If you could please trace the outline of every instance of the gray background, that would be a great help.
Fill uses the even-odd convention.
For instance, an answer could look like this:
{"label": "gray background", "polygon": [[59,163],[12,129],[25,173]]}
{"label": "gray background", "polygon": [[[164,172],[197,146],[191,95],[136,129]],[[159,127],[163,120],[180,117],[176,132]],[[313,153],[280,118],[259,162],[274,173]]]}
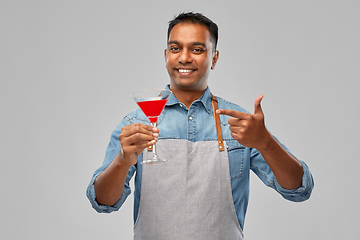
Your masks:
{"label": "gray background", "polygon": [[359,182],[357,175],[359,170],[358,147],[359,128],[356,123],[359,116],[357,99],[359,77],[360,29],[359,1],[310,0],[296,1],[218,1],[212,4],[205,1],[92,1],[86,0],[40,1],[1,0],[0,5],[0,101],[1,107],[0,130],[0,172],[1,191],[0,239],[132,239],[132,195],[118,213],[98,214],[91,207],[85,196],[85,190],[95,169],[101,165],[111,133],[123,116],[136,106],[129,94],[133,91],[153,87],[162,88],[169,82],[162,53],[166,46],[167,22],[176,14],[185,10],[200,11],[216,22],[220,29],[219,49],[220,57],[216,69],[212,72],[209,82],[212,92],[253,111],[253,102],[258,95],[264,94],[263,105],[268,129],[280,139],[299,158],[307,162],[315,178],[315,188],[311,199],[303,203],[294,203],[283,200],[277,193],[267,188],[252,173],[250,202],[245,223],[246,240],[269,239],[357,239]]}

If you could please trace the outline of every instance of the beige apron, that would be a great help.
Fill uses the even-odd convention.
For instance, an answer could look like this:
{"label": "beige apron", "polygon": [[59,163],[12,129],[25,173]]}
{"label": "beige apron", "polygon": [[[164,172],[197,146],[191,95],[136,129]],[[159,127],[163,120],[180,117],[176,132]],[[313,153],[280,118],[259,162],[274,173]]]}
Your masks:
{"label": "beige apron", "polygon": [[[157,144],[157,151],[159,156],[170,161],[166,163],[149,165],[143,165],[139,212],[134,227],[134,240],[219,240],[243,240],[243,234],[236,216],[233,202],[227,151],[223,151],[223,140],[213,141],[191,142],[187,140],[167,140],[159,140]],[[143,158],[151,157],[152,153],[144,150]]]}

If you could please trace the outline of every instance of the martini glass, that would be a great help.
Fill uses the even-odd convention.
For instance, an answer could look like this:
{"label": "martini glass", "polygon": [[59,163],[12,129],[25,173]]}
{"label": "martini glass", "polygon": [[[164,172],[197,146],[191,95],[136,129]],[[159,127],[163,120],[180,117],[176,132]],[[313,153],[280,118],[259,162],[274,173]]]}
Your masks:
{"label": "martini glass", "polygon": [[[143,90],[131,93],[131,95],[140,108],[143,112],[148,118],[152,126],[156,127],[158,118],[166,104],[170,95],[171,91],[163,89],[150,89],[146,90]],[[156,144],[153,144],[152,151],[153,155],[151,159],[145,159],[140,163],[145,164],[151,164],[165,162],[168,160],[161,159],[157,156],[156,149]]]}

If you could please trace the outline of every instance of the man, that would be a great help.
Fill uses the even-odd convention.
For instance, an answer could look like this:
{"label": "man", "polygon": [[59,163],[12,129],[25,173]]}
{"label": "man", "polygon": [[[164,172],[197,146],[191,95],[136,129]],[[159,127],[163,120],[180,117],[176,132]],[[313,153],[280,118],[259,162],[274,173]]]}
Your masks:
{"label": "man", "polygon": [[[134,222],[134,239],[244,239],[242,233],[249,194],[249,175],[250,169],[267,185],[275,189],[285,198],[292,201],[303,201],[309,198],[313,185],[313,180],[308,168],[304,162],[298,160],[268,132],[264,124],[264,114],[260,104],[262,95],[255,100],[255,109],[252,115],[242,108],[219,97],[214,97],[207,86],[209,73],[215,66],[219,58],[219,53],[216,49],[218,34],[217,25],[203,15],[191,12],[181,14],[169,23],[167,48],[164,54],[166,65],[170,78],[170,84],[166,87],[173,92],[159,118],[157,128],[151,127],[145,115],[138,109],[127,115],[114,131],[108,147],[103,165],[95,173],[88,187],[87,195],[93,206],[99,212],[111,212],[119,209],[130,193],[129,182],[135,171]],[[170,160],[168,163],[149,165],[138,164],[141,160],[149,154],[147,148],[157,143],[158,155]]]}

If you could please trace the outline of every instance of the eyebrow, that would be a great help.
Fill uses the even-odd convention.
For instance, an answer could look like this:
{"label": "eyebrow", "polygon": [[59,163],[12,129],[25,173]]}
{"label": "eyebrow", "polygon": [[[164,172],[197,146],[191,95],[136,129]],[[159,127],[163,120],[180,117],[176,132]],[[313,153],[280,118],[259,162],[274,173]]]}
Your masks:
{"label": "eyebrow", "polygon": [[[206,44],[201,42],[194,42],[190,44],[193,46],[200,45],[206,48],[207,50]],[[178,41],[174,40],[173,41],[169,41],[168,44],[168,45],[173,44],[181,45]]]}

